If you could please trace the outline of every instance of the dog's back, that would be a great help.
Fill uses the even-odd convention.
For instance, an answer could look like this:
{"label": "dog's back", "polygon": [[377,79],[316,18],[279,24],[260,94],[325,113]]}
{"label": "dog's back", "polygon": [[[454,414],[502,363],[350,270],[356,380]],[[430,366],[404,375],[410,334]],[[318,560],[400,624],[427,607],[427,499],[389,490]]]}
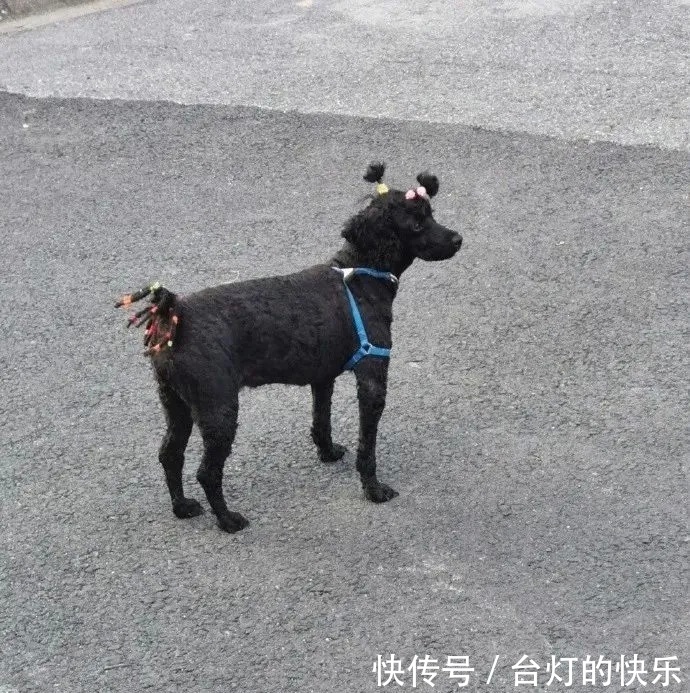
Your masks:
{"label": "dog's back", "polygon": [[224,362],[240,385],[253,387],[269,383],[303,385],[327,381],[336,377],[356,346],[341,276],[329,266],[322,265],[289,275],[219,285],[177,299],[176,306],[180,319],[173,356],[164,351],[154,359],[154,363],[164,369],[167,377],[173,371],[182,369],[185,373],[178,373],[184,380],[195,379],[202,383],[206,372],[214,372]]}

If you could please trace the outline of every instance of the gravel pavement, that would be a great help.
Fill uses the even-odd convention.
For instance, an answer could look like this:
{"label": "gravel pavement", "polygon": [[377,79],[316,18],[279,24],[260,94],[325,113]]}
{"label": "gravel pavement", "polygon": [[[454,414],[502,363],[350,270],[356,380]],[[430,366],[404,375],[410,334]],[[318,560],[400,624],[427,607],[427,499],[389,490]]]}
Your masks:
{"label": "gravel pavement", "polygon": [[[687,124],[680,117],[681,37],[674,26],[686,3],[622,2],[607,11],[603,2],[471,2],[445,9],[443,3],[257,3],[254,24],[243,4],[203,2],[180,15],[181,3],[161,0],[0,38],[0,81],[11,93],[0,93],[0,291],[0,437],[0,691],[229,691],[294,693],[379,690],[373,664],[394,654],[405,669],[399,678],[412,689],[411,658],[467,656],[473,669],[467,690],[516,691],[514,667],[525,655],[540,667],[537,690],[685,690],[690,673],[688,574],[688,188]],[[396,305],[389,396],[379,435],[380,476],[401,494],[383,507],[364,502],[351,453],[334,466],[319,463],[309,437],[309,390],[272,386],[242,393],[239,434],[224,479],[228,503],[251,519],[251,527],[232,537],[218,530],[194,477],[201,441],[193,434],[185,474],[186,491],[208,508],[203,516],[182,522],[173,517],[157,456],[163,421],[138,334],[127,333],[113,298],[156,278],[182,294],[218,282],[284,273],[327,259],[339,245],[340,228],[370,190],[360,178],[368,160],[381,157],[389,163],[389,183],[404,188],[427,166],[441,178],[435,216],[465,236],[462,251],[448,263],[416,263],[403,277]],[[567,108],[577,96],[541,78],[562,66],[548,51],[561,30],[573,36],[572,57],[612,70],[614,128],[603,133],[596,103],[583,116]],[[336,384],[333,437],[354,451],[357,432],[354,380],[346,374]],[[510,80],[499,77],[500,50],[527,60],[521,30],[540,38],[533,69],[513,67]],[[588,656],[613,660],[612,685],[582,685],[582,660]],[[652,685],[661,657],[679,657],[681,683]],[[573,686],[549,681],[552,658],[575,658]],[[491,113],[478,107],[481,85],[446,81],[470,67],[486,82]],[[646,687],[615,671],[616,661],[644,658]],[[395,54],[409,80],[389,81],[381,56]],[[439,670],[434,689],[419,679],[419,690],[458,691],[458,682]],[[605,63],[606,32],[618,24],[622,32]],[[420,19],[446,13],[437,34]],[[394,50],[389,42],[396,25],[409,31]],[[549,104],[532,120],[527,101]],[[582,72],[578,90],[602,77]],[[637,87],[654,82],[654,95]]]}

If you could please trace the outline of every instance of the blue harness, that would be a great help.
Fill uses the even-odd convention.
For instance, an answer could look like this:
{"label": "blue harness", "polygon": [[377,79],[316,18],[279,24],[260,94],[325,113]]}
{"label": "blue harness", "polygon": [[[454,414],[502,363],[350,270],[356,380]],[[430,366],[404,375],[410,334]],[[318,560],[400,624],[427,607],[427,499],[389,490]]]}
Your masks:
{"label": "blue harness", "polygon": [[355,299],[347,284],[349,278],[355,275],[366,275],[392,282],[397,283],[397,277],[391,273],[362,267],[358,268],[346,268],[332,267],[343,275],[343,284],[347,295],[355,328],[361,344],[358,349],[344,366],[342,370],[352,370],[357,363],[367,356],[373,356],[385,358],[390,358],[391,349],[372,345],[369,341],[360,312]]}

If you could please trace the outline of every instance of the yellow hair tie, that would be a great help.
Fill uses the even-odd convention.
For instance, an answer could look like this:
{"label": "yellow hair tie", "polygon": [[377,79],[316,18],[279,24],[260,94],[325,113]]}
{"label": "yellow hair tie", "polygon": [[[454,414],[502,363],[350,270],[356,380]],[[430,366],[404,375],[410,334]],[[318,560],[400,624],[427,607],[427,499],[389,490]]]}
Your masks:
{"label": "yellow hair tie", "polygon": [[389,192],[389,189],[387,185],[383,183],[379,182],[376,186],[376,191],[378,195],[384,195]]}

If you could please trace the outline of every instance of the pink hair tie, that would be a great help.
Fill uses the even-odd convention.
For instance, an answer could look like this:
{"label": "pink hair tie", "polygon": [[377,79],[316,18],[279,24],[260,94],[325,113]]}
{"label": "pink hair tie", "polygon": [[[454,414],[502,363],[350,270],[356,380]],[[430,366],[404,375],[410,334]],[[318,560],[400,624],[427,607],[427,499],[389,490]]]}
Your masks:
{"label": "pink hair tie", "polygon": [[405,199],[410,200],[414,199],[417,197],[424,198],[428,199],[428,195],[426,190],[424,186],[420,186],[415,189],[411,189],[406,192]]}

